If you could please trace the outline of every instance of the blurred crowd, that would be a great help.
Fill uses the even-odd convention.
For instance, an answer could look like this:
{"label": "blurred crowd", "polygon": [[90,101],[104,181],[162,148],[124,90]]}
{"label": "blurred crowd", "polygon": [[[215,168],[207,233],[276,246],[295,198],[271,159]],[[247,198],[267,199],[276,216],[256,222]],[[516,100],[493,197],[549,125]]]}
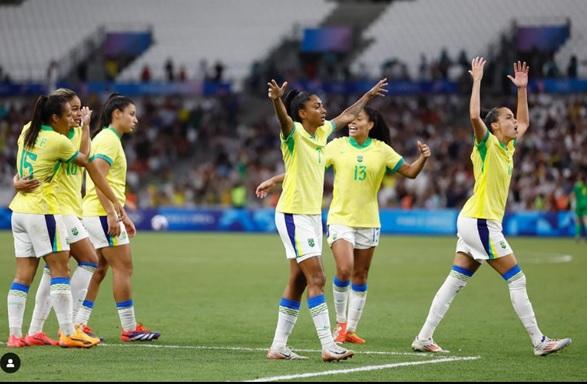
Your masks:
{"label": "blurred crowd", "polygon": [[[278,134],[279,128],[268,101],[251,98],[242,93],[210,97],[143,97],[136,99],[139,118],[138,129],[134,134],[123,139],[128,163],[128,203],[142,208],[164,206],[193,207],[249,207],[274,206],[279,196],[278,190],[261,202],[255,196],[255,188],[262,180],[283,171]],[[472,133],[468,119],[468,97],[464,95],[440,95],[433,96],[385,98],[373,103],[383,114],[390,128],[394,149],[410,161],[417,157],[415,140],[422,140],[431,147],[432,156],[421,175],[414,180],[391,175],[385,177],[379,196],[381,207],[422,208],[460,208],[472,191],[474,181],[469,157],[472,149]],[[587,166],[587,95],[558,95],[530,94],[531,125],[524,139],[518,144],[515,157],[515,168],[508,205],[510,210],[564,210],[570,207],[569,197],[578,170]],[[33,100],[29,98],[0,99],[0,206],[6,206],[13,196],[12,179],[15,172],[16,142],[23,124],[30,120]],[[322,95],[330,119],[355,100],[358,96]],[[511,96],[498,100],[482,99],[484,106],[507,105],[515,111],[515,98]],[[82,96],[83,103],[91,106],[97,119],[103,96]],[[325,208],[330,202],[333,176],[328,171],[325,186]]]}

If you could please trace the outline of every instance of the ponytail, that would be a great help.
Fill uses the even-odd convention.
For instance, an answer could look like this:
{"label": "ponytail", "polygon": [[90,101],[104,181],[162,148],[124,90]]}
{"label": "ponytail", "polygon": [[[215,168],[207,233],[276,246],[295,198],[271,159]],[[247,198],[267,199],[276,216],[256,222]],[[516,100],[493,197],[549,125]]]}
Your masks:
{"label": "ponytail", "polygon": [[365,107],[364,110],[370,121],[374,123],[373,127],[369,132],[369,137],[379,140],[391,146],[391,138],[389,129],[383,117],[380,112],[376,110],[369,107]]}
{"label": "ponytail", "polygon": [[61,116],[64,111],[64,105],[69,102],[66,97],[58,95],[51,95],[49,96],[40,96],[37,100],[33,112],[33,117],[29,129],[26,131],[24,141],[24,148],[30,149],[34,147],[35,144],[42,125],[46,124],[50,124],[50,120],[53,115]]}
{"label": "ponytail", "polygon": [[103,109],[100,119],[101,128],[110,126],[112,122],[112,113],[116,110],[123,111],[128,105],[135,104],[133,100],[126,96],[116,93],[112,93],[109,97],[105,103]]}
{"label": "ponytail", "polygon": [[301,122],[301,118],[299,116],[299,110],[303,108],[305,103],[310,99],[310,94],[303,91],[300,91],[294,88],[292,89],[286,94],[284,102],[288,115],[295,121]]}

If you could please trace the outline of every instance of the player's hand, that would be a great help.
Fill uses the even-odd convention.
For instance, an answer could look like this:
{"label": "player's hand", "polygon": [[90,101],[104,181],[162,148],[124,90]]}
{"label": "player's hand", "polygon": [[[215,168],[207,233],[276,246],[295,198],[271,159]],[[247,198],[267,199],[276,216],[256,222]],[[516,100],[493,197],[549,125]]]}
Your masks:
{"label": "player's hand", "polygon": [[122,222],[124,225],[126,229],[127,233],[130,238],[133,238],[136,234],[136,228],[132,220],[127,216],[127,217],[122,220]]}
{"label": "player's hand", "polygon": [[120,222],[121,221],[128,217],[127,216],[126,212],[123,206],[118,202],[117,202],[113,204],[115,212],[117,216],[117,218]]}
{"label": "player's hand", "polygon": [[92,111],[89,107],[85,106],[81,108],[81,118],[82,126],[85,127],[89,127],[91,119]]}
{"label": "player's hand", "polygon": [[529,66],[527,66],[526,62],[522,62],[518,61],[513,63],[514,77],[507,75],[507,76],[517,88],[523,88],[527,87],[528,83],[528,78]]}
{"label": "player's hand", "polygon": [[39,188],[40,183],[38,180],[29,178],[25,178],[21,179],[16,174],[13,179],[13,185],[16,191],[23,193],[28,193],[34,191],[38,186]]}
{"label": "player's hand", "polygon": [[388,82],[387,78],[383,78],[376,83],[376,85],[371,88],[366,94],[367,95],[369,99],[371,99],[377,96],[386,96],[388,92],[387,87],[388,86]]}
{"label": "player's hand", "polygon": [[267,180],[262,182],[256,189],[256,196],[261,199],[266,197],[276,184],[273,180],[273,178],[271,178]]}
{"label": "player's hand", "polygon": [[267,83],[268,87],[268,97],[272,100],[276,100],[280,98],[284,95],[285,90],[287,87],[288,83],[286,80],[280,87],[274,79],[271,80],[271,81]]}
{"label": "player's hand", "polygon": [[419,149],[420,156],[426,159],[430,157],[431,156],[431,152],[429,146],[420,142],[421,141],[417,141],[418,151]]}
{"label": "player's hand", "polygon": [[483,76],[484,66],[486,62],[486,60],[482,57],[476,57],[472,60],[471,65],[471,70],[468,71],[474,81],[479,81],[481,80]]}
{"label": "player's hand", "polygon": [[120,226],[120,222],[117,216],[118,215],[107,215],[108,230],[108,234],[113,237],[117,237],[119,236],[121,231]]}

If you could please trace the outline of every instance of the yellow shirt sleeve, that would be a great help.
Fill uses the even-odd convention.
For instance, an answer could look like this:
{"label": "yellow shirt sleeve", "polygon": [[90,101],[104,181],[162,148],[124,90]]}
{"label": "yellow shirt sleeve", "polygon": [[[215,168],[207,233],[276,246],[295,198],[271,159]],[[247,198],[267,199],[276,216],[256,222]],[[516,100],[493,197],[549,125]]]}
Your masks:
{"label": "yellow shirt sleeve", "polygon": [[393,148],[386,144],[385,145],[385,157],[387,170],[392,173],[396,173],[401,167],[404,163],[403,157],[396,152]]}

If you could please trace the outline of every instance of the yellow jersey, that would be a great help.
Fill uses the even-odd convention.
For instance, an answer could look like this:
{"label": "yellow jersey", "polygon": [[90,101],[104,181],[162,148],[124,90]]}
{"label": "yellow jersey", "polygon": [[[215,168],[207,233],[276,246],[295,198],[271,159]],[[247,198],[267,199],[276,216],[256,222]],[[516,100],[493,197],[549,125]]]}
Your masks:
{"label": "yellow jersey", "polygon": [[515,151],[515,141],[513,140],[506,145],[501,144],[494,135],[487,131],[487,133],[480,143],[476,143],[471,154],[471,158],[473,165],[475,182],[473,195],[467,201],[461,211],[462,215],[467,217],[487,219],[501,221],[504,215],[513,168],[513,155]]}
{"label": "yellow jersey", "polygon": [[283,189],[276,208],[278,212],[293,214],[316,215],[321,214],[323,191],[325,161],[323,151],[328,137],[335,129],[334,122],[328,121],[317,129],[313,136],[305,130],[301,123],[294,121],[294,126],[286,138],[280,133],[282,155],[285,166],[285,178],[282,185]]}
{"label": "yellow jersey", "polygon": [[381,141],[369,138],[360,146],[353,137],[342,137],[334,140],[327,145],[325,151],[326,167],[332,166],[335,174],[334,179],[333,196],[328,215],[327,223],[345,225],[350,227],[369,228],[380,228],[380,222],[378,209],[378,193],[386,171],[395,172],[404,164],[404,159],[392,147]]}
{"label": "yellow jersey", "polygon": [[[113,127],[104,128],[92,139],[90,162],[98,158],[107,162],[110,166],[107,174],[106,179],[120,203],[124,206],[126,198],[125,193],[127,164],[125,155],[120,136]],[[82,202],[83,216],[104,216],[106,213],[99,200],[96,192],[96,188],[91,178],[87,178],[86,185],[86,194]]]}
{"label": "yellow jersey", "polygon": [[62,214],[61,198],[55,177],[60,168],[61,162],[73,162],[78,155],[78,151],[67,137],[54,131],[52,127],[43,125],[40,130],[33,148],[25,149],[24,144],[26,128],[24,128],[18,140],[17,167],[19,179],[30,178],[38,180],[41,184],[34,191],[27,193],[17,192],[9,206],[12,212],[30,214]]}
{"label": "yellow jersey", "polygon": [[[69,162],[62,162],[60,169],[56,176],[57,188],[59,192],[59,202],[62,207],[62,214],[67,215],[74,215],[78,217],[82,217],[82,206],[81,208],[82,198],[81,192],[83,181],[83,168],[77,165],[73,160]],[[79,150],[81,145],[82,131],[82,127],[74,127],[69,130],[67,136],[75,148]]]}

